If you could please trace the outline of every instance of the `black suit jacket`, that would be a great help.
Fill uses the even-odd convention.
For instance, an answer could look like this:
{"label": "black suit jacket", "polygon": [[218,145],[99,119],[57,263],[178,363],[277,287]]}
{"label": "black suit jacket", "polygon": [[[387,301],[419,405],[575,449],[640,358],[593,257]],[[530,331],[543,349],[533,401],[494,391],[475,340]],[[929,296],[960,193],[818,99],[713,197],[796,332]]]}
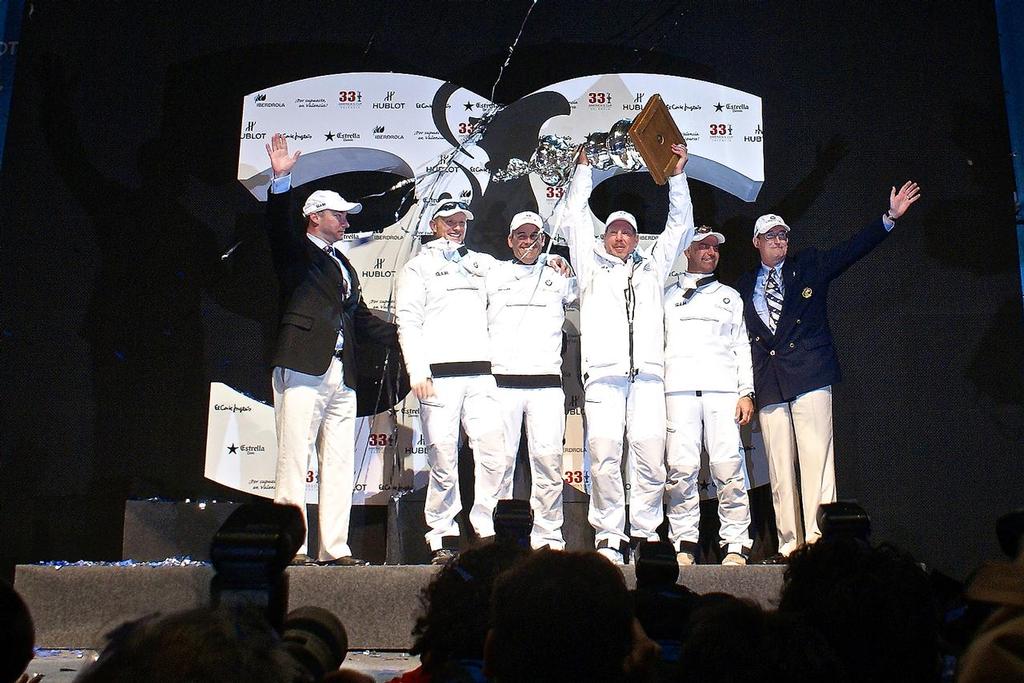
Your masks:
{"label": "black suit jacket", "polygon": [[840,368],[827,318],[827,296],[830,282],[883,241],[888,233],[879,219],[847,240],[826,251],[810,248],[788,256],[783,265],[784,301],[776,330],[773,335],[755,311],[752,299],[757,270],[743,275],[736,284],[744,303],[744,316],[751,343],[755,390],[758,406],[788,401],[803,393],[836,383],[841,379]]}
{"label": "black suit jacket", "polygon": [[343,330],[344,342],[342,357],[345,385],[358,389],[358,359],[360,346],[376,344],[392,347],[397,355],[398,341],[396,325],[375,317],[362,300],[358,276],[345,256],[340,254],[340,260],[348,272],[351,288],[345,293],[344,279],[336,261],[309,240],[302,225],[292,221],[290,215],[291,196],[289,192],[268,195],[267,226],[275,269],[278,277],[282,304],[282,312],[272,364],[311,375],[323,375],[329,367],[335,348],[339,330]]}

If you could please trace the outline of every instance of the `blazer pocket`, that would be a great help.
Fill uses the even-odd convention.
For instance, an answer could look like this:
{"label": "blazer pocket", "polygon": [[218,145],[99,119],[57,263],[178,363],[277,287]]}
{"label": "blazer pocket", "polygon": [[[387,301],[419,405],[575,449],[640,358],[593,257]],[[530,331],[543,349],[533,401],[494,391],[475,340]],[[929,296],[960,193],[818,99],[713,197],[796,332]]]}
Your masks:
{"label": "blazer pocket", "polygon": [[297,313],[291,312],[287,312],[282,315],[281,321],[281,325],[292,325],[307,331],[311,329],[314,321],[312,317]]}
{"label": "blazer pocket", "polygon": [[817,349],[818,348],[828,346],[832,343],[830,338],[823,335],[807,338],[798,344],[805,350]]}

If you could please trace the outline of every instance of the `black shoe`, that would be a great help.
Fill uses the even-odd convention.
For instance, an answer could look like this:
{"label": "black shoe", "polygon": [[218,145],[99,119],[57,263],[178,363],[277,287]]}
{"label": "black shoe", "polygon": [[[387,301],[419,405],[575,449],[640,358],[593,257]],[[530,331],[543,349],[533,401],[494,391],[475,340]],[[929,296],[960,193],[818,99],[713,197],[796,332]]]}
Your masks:
{"label": "black shoe", "polygon": [[760,561],[758,564],[765,565],[784,565],[788,564],[788,556],[783,555],[779,552]]}
{"label": "black shoe", "polygon": [[370,562],[366,560],[349,556],[344,556],[331,560],[321,561],[316,564],[323,566],[366,566],[370,565]]}
{"label": "black shoe", "polygon": [[304,554],[298,554],[288,563],[292,566],[304,566],[317,565],[316,561],[312,560],[308,555]]}
{"label": "black shoe", "polygon": [[432,565],[445,565],[457,556],[457,551],[447,548],[442,548],[433,551],[431,562]]}

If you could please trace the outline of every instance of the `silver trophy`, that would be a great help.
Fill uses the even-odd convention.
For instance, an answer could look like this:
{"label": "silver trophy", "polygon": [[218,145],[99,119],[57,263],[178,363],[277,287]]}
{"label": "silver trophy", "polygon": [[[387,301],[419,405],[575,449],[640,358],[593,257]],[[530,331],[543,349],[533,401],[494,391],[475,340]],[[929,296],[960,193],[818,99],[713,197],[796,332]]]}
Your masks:
{"label": "silver trophy", "polygon": [[499,182],[509,181],[535,172],[548,186],[559,187],[566,185],[572,177],[579,151],[582,148],[587,159],[594,168],[601,170],[618,167],[628,171],[635,171],[643,167],[643,161],[628,133],[632,122],[628,120],[620,120],[613,125],[608,133],[593,133],[587,136],[582,146],[573,143],[569,136],[542,136],[529,162],[514,158],[510,159],[508,167],[493,174],[492,179]]}

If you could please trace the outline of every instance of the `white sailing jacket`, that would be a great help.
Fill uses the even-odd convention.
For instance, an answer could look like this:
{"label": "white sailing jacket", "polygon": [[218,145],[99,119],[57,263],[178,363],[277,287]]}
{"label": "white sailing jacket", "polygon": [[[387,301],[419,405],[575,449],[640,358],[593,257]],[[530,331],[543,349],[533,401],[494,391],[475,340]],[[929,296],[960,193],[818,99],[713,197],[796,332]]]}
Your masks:
{"label": "white sailing jacket", "polygon": [[498,262],[490,255],[472,251],[459,244],[438,238],[424,245],[419,253],[405,264],[400,275],[396,295],[396,319],[401,346],[411,383],[419,383],[431,376],[430,365],[439,363],[486,362],[491,359],[487,324],[485,279],[488,271]]}
{"label": "white sailing jacket", "polygon": [[692,204],[685,173],[669,178],[669,212],[666,226],[649,253],[638,248],[625,262],[605,251],[602,239],[594,236],[594,227],[587,202],[592,189],[592,171],[590,166],[578,166],[564,202],[556,214],[555,221],[569,245],[572,264],[576,270],[580,295],[582,363],[584,385],[603,377],[633,377],[640,373],[664,377],[664,285],[673,263],[690,242],[694,233]]}
{"label": "white sailing jacket", "polygon": [[686,273],[672,273],[665,291],[665,352],[666,358],[665,391],[712,391],[735,392],[740,396],[754,391],[750,345],[743,316],[743,303],[737,290],[714,280],[693,288],[704,276]]}
{"label": "white sailing jacket", "polygon": [[566,306],[577,299],[576,278],[567,278],[540,260],[532,266],[510,261],[501,262],[492,267],[486,278],[488,327],[490,336],[492,370],[494,374],[511,375],[561,375],[562,353],[562,334]]}

